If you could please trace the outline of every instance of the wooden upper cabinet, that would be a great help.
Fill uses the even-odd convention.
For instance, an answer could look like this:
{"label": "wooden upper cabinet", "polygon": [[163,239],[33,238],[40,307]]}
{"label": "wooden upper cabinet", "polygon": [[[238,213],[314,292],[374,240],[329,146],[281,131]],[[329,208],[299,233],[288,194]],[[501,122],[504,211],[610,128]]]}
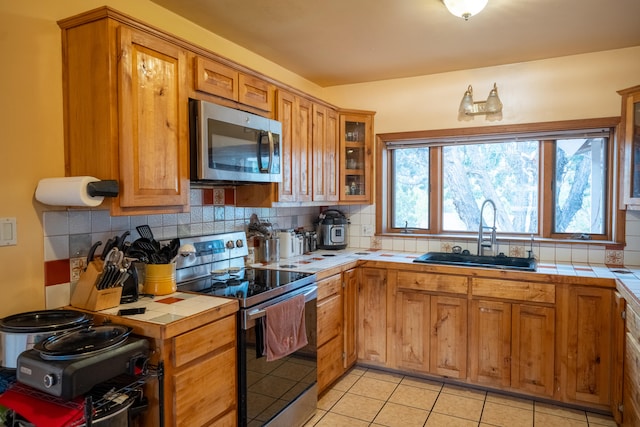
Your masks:
{"label": "wooden upper cabinet", "polygon": [[186,83],[187,67],[185,50],[140,28],[125,25],[131,19],[119,15],[109,8],[102,8],[58,22],[62,30],[65,145],[65,171],[68,176],[90,175],[100,179],[114,179],[119,181],[119,197],[105,200],[114,215],[184,212],[189,210],[188,135],[188,121]]}
{"label": "wooden upper cabinet", "polygon": [[339,161],[340,167],[340,201],[370,204],[373,202],[373,117],[374,113],[370,112],[350,110],[343,110],[340,114],[340,157]]}
{"label": "wooden upper cabinet", "polygon": [[621,186],[622,196],[623,203],[630,209],[640,209],[640,85],[618,91],[622,97],[621,118],[621,131],[620,139],[623,144],[623,157],[622,161],[624,167]]}
{"label": "wooden upper cabinet", "polygon": [[313,180],[313,193],[312,197],[314,201],[338,201],[339,197],[338,188],[338,141],[337,137],[338,129],[338,116],[335,110],[317,104],[313,104],[313,138],[312,142],[313,158],[313,168],[312,172]]}
{"label": "wooden upper cabinet", "polygon": [[196,90],[206,93],[235,101],[258,109],[267,112],[272,112],[275,96],[275,86],[267,81],[254,76],[249,75],[216,61],[198,56],[194,58],[195,78],[194,82]]}
{"label": "wooden upper cabinet", "polygon": [[121,53],[119,65],[119,84],[118,89],[120,121],[119,147],[121,188],[120,207],[186,205],[189,190],[188,173],[188,137],[187,130],[188,114],[186,100],[182,93],[185,86],[186,66],[186,56],[185,51],[147,34],[122,26],[118,29]]}
{"label": "wooden upper cabinet", "polygon": [[196,90],[233,100],[238,100],[238,71],[232,68],[218,62],[200,57],[194,57],[195,69],[195,86]]}

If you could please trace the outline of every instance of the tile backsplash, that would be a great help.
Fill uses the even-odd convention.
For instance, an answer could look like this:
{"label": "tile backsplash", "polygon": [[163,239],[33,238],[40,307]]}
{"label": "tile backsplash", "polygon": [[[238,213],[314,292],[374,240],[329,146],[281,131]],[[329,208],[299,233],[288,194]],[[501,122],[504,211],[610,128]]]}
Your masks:
{"label": "tile backsplash", "polygon": [[[94,241],[105,241],[114,236],[129,231],[131,241],[139,237],[135,227],[148,224],[158,240],[213,234],[231,231],[245,230],[252,214],[257,214],[261,221],[270,221],[275,228],[297,228],[313,229],[313,223],[320,211],[319,207],[242,208],[234,206],[234,188],[217,188],[213,189],[192,189],[190,195],[190,213],[111,217],[108,210],[76,209],[45,211],[43,215],[46,302],[48,309],[68,304],[71,291],[71,282],[75,283],[83,266],[88,250]],[[510,241],[498,239],[499,251],[512,256],[526,256],[528,250],[532,250],[540,263],[600,264],[640,266],[640,212],[628,211],[627,216],[627,247],[610,246],[594,243],[564,245],[556,242],[534,241]],[[383,250],[422,253],[430,251],[447,251],[456,245],[476,253],[476,239],[445,239],[404,236],[400,237],[372,236],[375,225],[375,205],[370,205],[336,206],[349,217],[349,248],[374,248]]]}

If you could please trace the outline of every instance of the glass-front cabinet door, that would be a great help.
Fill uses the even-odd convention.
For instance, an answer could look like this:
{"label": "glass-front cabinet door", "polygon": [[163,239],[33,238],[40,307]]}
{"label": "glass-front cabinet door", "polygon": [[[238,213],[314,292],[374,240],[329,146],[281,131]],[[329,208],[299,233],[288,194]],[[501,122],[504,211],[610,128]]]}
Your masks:
{"label": "glass-front cabinet door", "polygon": [[372,155],[373,149],[373,112],[350,111],[341,111],[340,120],[341,180],[341,193],[340,200],[368,204],[372,203],[373,187],[372,189],[373,159]]}
{"label": "glass-front cabinet door", "polygon": [[624,192],[623,200],[625,205],[631,209],[640,209],[640,85],[617,92],[622,96],[621,126],[622,132],[622,140],[624,143],[624,173],[622,179],[622,188]]}

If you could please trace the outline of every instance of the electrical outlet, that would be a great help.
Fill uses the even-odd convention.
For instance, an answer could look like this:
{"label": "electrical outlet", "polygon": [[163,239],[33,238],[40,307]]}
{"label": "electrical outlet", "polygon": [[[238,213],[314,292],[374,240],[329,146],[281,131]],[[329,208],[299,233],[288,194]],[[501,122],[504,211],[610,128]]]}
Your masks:
{"label": "electrical outlet", "polygon": [[77,283],[80,277],[80,275],[86,268],[86,257],[79,257],[75,258],[70,258],[70,283]]}
{"label": "electrical outlet", "polygon": [[362,236],[365,237],[370,237],[374,235],[373,229],[373,225],[365,224],[363,224],[362,227]]}

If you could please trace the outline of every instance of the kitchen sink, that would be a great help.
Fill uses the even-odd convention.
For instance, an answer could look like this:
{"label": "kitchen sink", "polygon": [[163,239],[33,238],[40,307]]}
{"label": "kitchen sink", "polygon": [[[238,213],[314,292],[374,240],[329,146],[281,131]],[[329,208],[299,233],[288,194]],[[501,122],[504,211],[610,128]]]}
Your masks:
{"label": "kitchen sink", "polygon": [[429,252],[413,260],[413,262],[419,263],[432,264],[455,265],[459,266],[478,267],[492,268],[525,271],[536,271],[537,264],[535,258],[510,257],[505,255],[491,256],[483,256],[467,254],[439,252]]}

